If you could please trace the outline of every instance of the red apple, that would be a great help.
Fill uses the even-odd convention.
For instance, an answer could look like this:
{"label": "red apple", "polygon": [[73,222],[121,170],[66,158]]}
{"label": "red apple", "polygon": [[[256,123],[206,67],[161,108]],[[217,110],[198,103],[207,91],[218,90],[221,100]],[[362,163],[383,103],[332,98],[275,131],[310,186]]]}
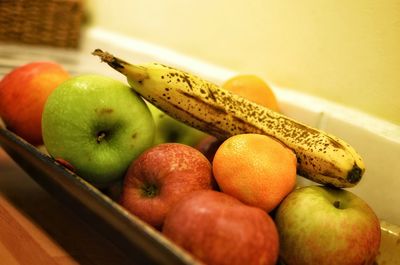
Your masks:
{"label": "red apple", "polygon": [[62,82],[69,78],[69,74],[59,64],[51,62],[33,62],[14,69],[3,78],[0,82],[0,116],[3,120],[7,128],[34,145],[39,145],[43,144],[41,126],[41,118],[45,102],[52,91]]}
{"label": "red apple", "polygon": [[192,147],[183,144],[175,143],[165,143],[154,146],[143,153],[131,164],[125,176],[120,202],[123,207],[149,224],[158,229],[160,229],[170,208],[187,195],[197,190],[207,189],[211,189],[213,181],[210,162],[197,150]]}
{"label": "red apple", "polygon": [[212,162],[215,154],[219,146],[222,144],[223,140],[221,140],[213,136],[209,135],[201,139],[194,147],[197,149],[206,156],[209,161]]}
{"label": "red apple", "polygon": [[279,248],[279,242],[277,229],[271,217],[264,211],[258,208],[245,205],[238,200],[226,194],[216,191],[208,190],[194,192],[175,205],[167,215],[162,231],[164,235],[180,246],[185,249],[201,261],[209,265],[271,265],[276,264]]}

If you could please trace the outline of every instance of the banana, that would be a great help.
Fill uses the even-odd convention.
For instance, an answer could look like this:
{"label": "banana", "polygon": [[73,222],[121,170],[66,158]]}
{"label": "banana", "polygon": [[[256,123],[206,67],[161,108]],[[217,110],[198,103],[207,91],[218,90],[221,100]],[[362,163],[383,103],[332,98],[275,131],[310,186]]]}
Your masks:
{"label": "banana", "polygon": [[193,127],[220,138],[225,139],[233,135],[247,133],[255,133],[267,135],[274,138],[293,150],[297,158],[297,174],[315,182],[340,188],[351,187],[357,184],[365,171],[363,160],[353,147],[341,139],[317,129],[308,126],[232,93],[214,84],[186,72],[158,63],[133,65],[97,48],[92,54],[99,56],[102,60],[127,77],[128,82],[136,92],[153,104],[171,116]]}

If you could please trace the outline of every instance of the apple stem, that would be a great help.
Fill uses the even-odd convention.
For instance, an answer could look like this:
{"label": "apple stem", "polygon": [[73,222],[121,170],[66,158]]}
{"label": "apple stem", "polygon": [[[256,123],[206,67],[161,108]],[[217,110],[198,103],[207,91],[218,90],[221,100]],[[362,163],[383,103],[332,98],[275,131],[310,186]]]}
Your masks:
{"label": "apple stem", "polygon": [[334,201],[333,205],[335,205],[333,206],[337,208],[340,209],[341,204],[340,201]]}
{"label": "apple stem", "polygon": [[97,143],[99,143],[106,137],[106,133],[103,131],[102,131],[97,134],[97,138],[96,139]]}

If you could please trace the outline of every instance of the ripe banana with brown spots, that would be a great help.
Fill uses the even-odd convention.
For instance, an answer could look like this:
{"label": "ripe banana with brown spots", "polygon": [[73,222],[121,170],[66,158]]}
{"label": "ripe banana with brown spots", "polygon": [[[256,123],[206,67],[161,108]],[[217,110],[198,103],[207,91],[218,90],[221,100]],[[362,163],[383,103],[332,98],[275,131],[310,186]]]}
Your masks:
{"label": "ripe banana with brown spots", "polygon": [[110,54],[98,49],[92,52],[113,68],[126,76],[129,83],[136,92],[153,104],[171,116],[191,126],[222,139],[238,134],[247,133],[255,133],[267,135],[279,141],[294,151],[297,157],[298,165],[297,170],[298,174],[316,182],[341,188],[354,186],[359,182],[365,170],[363,161],[359,154],[350,145],[339,138],[303,124],[232,93],[214,84],[186,72],[158,63],[134,65],[117,58]]}

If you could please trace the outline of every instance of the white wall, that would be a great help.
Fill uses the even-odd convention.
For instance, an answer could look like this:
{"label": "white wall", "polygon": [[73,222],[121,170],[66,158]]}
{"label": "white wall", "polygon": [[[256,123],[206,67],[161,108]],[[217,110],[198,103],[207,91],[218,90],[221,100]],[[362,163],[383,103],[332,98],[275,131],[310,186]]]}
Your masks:
{"label": "white wall", "polygon": [[348,1],[306,0],[302,1],[290,0],[255,0],[251,1],[229,0],[204,0],[200,1],[178,0],[116,0],[112,1],[100,0],[87,0],[94,25],[159,44],[196,57],[245,73],[256,73],[269,82],[319,96],[354,107],[400,125],[400,0],[356,0]]}

